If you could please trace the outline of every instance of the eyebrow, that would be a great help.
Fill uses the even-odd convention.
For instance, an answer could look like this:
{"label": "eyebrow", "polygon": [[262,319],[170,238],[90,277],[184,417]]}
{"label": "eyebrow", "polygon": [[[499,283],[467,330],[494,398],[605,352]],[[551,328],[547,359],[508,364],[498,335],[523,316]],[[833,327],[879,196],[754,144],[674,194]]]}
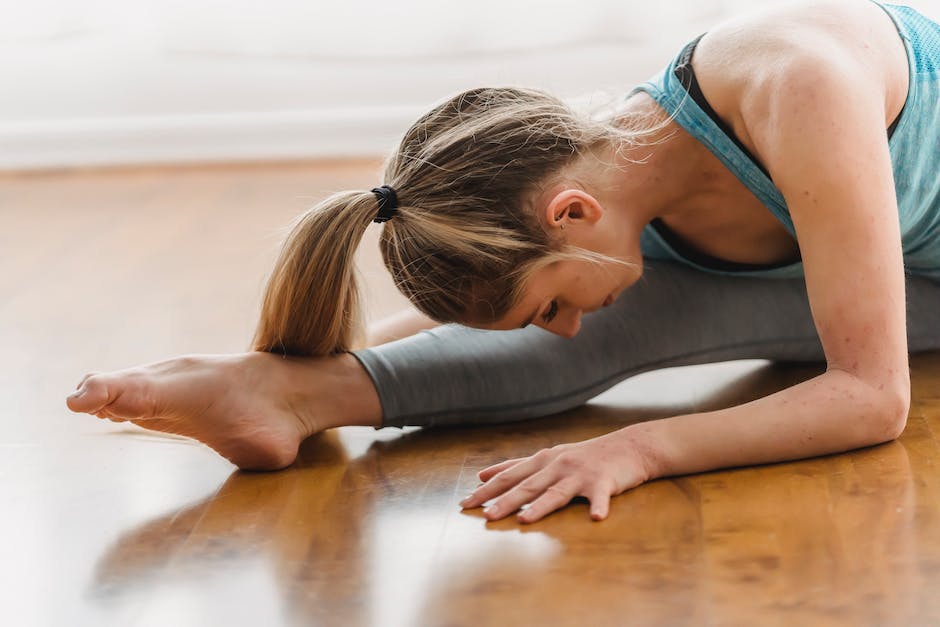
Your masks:
{"label": "eyebrow", "polygon": [[526,327],[532,323],[538,314],[542,307],[541,303],[533,314],[519,327],[520,329]]}

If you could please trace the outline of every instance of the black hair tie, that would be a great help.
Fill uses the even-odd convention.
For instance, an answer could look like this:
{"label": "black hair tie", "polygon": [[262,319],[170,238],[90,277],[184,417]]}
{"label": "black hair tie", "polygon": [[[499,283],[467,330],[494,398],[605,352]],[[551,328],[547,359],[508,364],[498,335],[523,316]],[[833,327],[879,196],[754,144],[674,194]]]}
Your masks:
{"label": "black hair tie", "polygon": [[389,220],[397,214],[398,202],[396,191],[391,187],[387,185],[383,185],[380,187],[374,188],[370,191],[376,195],[378,202],[378,213],[372,222],[379,223],[383,223]]}

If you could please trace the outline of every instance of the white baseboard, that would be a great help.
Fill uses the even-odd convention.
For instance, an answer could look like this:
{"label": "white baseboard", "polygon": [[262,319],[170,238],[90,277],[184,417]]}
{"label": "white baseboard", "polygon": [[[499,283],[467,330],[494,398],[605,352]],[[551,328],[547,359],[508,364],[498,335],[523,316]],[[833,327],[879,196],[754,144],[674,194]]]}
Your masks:
{"label": "white baseboard", "polygon": [[24,170],[68,167],[176,163],[370,156],[383,156],[395,147],[401,135],[424,110],[420,105],[384,107],[358,107],[304,111],[202,114],[38,121],[0,124],[0,170]]}

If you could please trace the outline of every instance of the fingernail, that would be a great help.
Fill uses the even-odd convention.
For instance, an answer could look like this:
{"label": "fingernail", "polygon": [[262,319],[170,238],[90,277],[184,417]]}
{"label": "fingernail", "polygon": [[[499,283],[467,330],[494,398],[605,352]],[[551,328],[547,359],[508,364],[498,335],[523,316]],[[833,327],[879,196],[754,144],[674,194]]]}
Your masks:
{"label": "fingernail", "polygon": [[77,398],[81,396],[85,393],[85,388],[83,387],[70,394],[68,398]]}
{"label": "fingernail", "polygon": [[483,509],[483,513],[486,514],[491,514],[495,513],[496,509],[497,509],[495,505]]}

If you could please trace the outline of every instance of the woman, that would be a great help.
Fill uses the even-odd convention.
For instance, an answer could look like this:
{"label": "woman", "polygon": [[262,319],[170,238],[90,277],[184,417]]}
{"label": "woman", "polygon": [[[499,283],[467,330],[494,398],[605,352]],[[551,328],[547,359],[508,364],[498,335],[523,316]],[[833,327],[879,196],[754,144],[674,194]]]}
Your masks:
{"label": "woman", "polygon": [[[74,410],[198,438],[243,468],[277,469],[293,463],[301,439],[337,425],[391,426],[494,422],[545,415],[574,407],[628,376],[653,368],[743,358],[827,361],[826,373],[743,406],[632,425],[604,436],[502,462],[479,473],[484,483],[461,503],[470,508],[495,498],[485,514],[491,521],[517,512],[522,522],[536,521],[580,494],[590,499],[593,519],[606,517],[610,497],[656,477],[808,457],[882,443],[902,433],[910,404],[908,352],[940,348],[940,52],[940,27],[909,8],[858,2],[815,2],[780,7],[724,23],[687,45],[659,76],[633,90],[616,116],[589,120],[542,92],[520,89],[473,89],[442,104],[414,123],[385,167],[385,187],[333,195],[301,218],[285,244],[267,288],[252,353],[231,356],[189,357],[84,379],[67,403]],[[424,316],[385,324],[385,339],[406,338],[356,351],[359,305],[351,258],[371,220],[384,222],[381,251],[397,285]]]}

